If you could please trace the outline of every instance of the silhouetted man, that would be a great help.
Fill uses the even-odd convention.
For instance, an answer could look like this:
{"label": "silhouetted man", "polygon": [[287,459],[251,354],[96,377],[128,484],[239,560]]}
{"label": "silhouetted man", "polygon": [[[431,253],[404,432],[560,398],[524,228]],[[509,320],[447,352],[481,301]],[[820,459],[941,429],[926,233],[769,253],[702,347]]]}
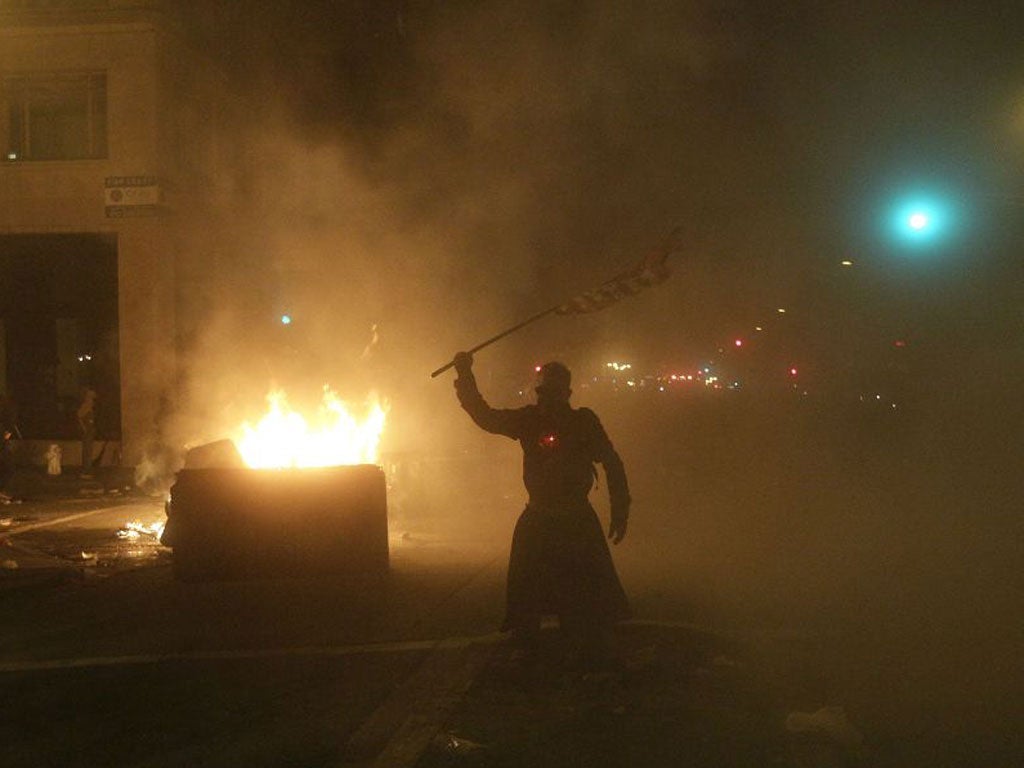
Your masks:
{"label": "silhouetted man", "polygon": [[14,465],[12,441],[17,429],[13,405],[6,395],[0,393],[0,503],[8,504],[15,500],[9,493],[8,484],[14,473]]}
{"label": "silhouetted man", "polygon": [[538,634],[542,615],[557,614],[562,628],[588,656],[607,654],[612,624],[629,616],[629,608],[598,519],[587,497],[597,478],[595,463],[603,464],[611,501],[611,519],[607,537],[617,544],[625,537],[630,504],[628,486],[623,464],[595,413],[587,408],[574,409],[569,405],[571,374],[562,363],[552,362],[541,367],[536,386],[537,404],[513,409],[492,409],[479,392],[472,370],[472,356],[461,352],[453,358],[458,375],[454,385],[461,405],[477,425],[489,432],[518,440],[523,450],[523,479],[530,498],[516,525],[512,541],[507,584],[507,609],[502,631],[513,631],[528,649]]}

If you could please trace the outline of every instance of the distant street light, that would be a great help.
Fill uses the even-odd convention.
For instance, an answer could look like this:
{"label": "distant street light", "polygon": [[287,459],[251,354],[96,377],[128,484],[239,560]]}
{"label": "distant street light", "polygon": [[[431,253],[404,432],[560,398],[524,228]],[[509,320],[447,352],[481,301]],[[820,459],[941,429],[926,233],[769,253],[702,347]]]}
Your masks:
{"label": "distant street light", "polygon": [[913,212],[908,218],[908,224],[911,228],[911,229],[920,231],[926,228],[930,222],[929,216],[923,212]]}
{"label": "distant street light", "polygon": [[949,201],[937,196],[916,195],[905,199],[889,210],[887,228],[890,239],[903,245],[915,248],[933,247],[952,236],[959,227],[954,207]]}

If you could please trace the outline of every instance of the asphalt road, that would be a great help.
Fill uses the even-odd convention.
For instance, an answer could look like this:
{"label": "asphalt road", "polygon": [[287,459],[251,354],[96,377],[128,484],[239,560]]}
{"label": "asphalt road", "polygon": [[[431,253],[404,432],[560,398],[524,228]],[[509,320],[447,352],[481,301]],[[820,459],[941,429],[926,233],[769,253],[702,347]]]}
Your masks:
{"label": "asphalt road", "polygon": [[[173,579],[172,554],[152,535],[124,536],[128,522],[150,526],[164,517],[159,499],[92,499],[19,505],[3,521],[4,570],[0,598],[5,615],[0,641],[0,753],[9,766],[346,765],[562,765],[569,764],[624,765],[643,754],[648,765],[675,765],[677,726],[685,722],[687,738],[702,732],[699,765],[785,759],[789,749],[780,711],[763,678],[747,666],[737,645],[691,625],[641,621],[623,630],[621,651],[630,677],[594,682],[569,669],[556,630],[546,631],[547,650],[541,666],[523,670],[495,628],[501,619],[506,551],[478,536],[410,529],[393,531],[389,582],[365,592],[356,585],[290,580],[183,584]],[[630,750],[603,748],[609,717]]]}
{"label": "asphalt road", "polygon": [[[562,666],[555,632],[548,632],[550,652],[539,669],[523,670],[494,630],[501,620],[506,548],[515,513],[472,527],[465,512],[416,520],[400,507],[392,519],[390,579],[376,586],[291,579],[188,584],[173,579],[173,555],[150,534],[119,538],[129,521],[148,526],[163,519],[161,499],[101,497],[11,505],[0,509],[0,764],[13,766],[450,765],[774,765],[985,766],[1021,764],[1019,624],[1007,612],[1021,600],[1009,575],[1016,541],[991,529],[963,543],[986,568],[966,572],[940,548],[928,553],[930,584],[948,560],[947,577],[937,588],[880,592],[891,573],[859,571],[856,584],[822,579],[799,600],[764,600],[764,590],[779,596],[800,580],[792,572],[773,572],[731,531],[739,559],[702,569],[696,544],[712,542],[716,531],[688,523],[689,568],[665,566],[679,554],[665,549],[665,531],[678,493],[654,467],[650,478],[635,476],[651,522],[638,524],[615,554],[637,615],[619,634],[624,671],[609,681],[580,679]],[[710,505],[720,492],[710,483],[689,485],[689,503]],[[785,496],[787,474],[772,466],[772,476]],[[773,553],[782,558],[786,542],[774,542]],[[957,610],[934,610],[943,601]]]}

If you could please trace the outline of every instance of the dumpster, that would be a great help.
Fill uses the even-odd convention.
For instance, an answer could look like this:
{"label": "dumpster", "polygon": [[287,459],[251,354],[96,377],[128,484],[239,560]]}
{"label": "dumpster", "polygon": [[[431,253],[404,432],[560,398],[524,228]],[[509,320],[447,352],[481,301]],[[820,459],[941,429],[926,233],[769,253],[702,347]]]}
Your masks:
{"label": "dumpster", "polygon": [[175,577],[182,581],[330,577],[376,578],[386,575],[389,565],[386,484],[382,467],[366,464],[303,469],[255,469],[225,466],[181,469],[178,473],[167,500],[167,522],[161,542],[172,548]]}

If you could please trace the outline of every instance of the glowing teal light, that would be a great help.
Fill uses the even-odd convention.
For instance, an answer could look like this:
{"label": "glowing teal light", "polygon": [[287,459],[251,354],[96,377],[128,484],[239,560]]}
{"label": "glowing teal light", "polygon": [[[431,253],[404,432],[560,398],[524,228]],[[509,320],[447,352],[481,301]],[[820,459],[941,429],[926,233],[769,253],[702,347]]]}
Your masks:
{"label": "glowing teal light", "polygon": [[926,228],[930,222],[930,220],[927,214],[922,212],[915,212],[910,215],[908,219],[908,225],[915,230],[922,230]]}
{"label": "glowing teal light", "polygon": [[287,314],[283,314],[281,317],[281,323],[284,325],[290,325],[292,321],[291,315]]}
{"label": "glowing teal light", "polygon": [[917,197],[895,207],[890,213],[888,229],[891,237],[895,240],[916,248],[936,245],[950,236],[954,227],[954,215],[948,204],[936,199]]}

